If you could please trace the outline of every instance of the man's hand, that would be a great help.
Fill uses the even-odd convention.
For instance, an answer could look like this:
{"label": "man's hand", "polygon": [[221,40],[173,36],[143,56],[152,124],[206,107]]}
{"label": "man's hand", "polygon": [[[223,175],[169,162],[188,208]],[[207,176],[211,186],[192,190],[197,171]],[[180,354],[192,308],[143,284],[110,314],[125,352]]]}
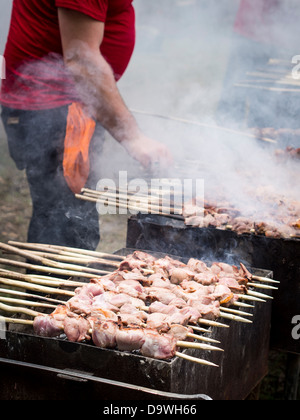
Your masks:
{"label": "man's hand", "polygon": [[121,143],[130,155],[139,162],[147,169],[151,169],[155,167],[162,169],[169,168],[173,163],[173,158],[171,153],[168,148],[164,145],[152,139],[141,134],[139,137],[130,139],[130,140],[121,142]]}

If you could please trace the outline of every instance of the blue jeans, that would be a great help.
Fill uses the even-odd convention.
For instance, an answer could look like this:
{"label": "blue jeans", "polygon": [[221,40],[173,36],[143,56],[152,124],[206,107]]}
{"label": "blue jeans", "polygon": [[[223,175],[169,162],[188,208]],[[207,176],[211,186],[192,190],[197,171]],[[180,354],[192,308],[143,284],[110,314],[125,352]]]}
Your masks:
{"label": "blue jeans", "polygon": [[[63,156],[68,106],[55,109],[38,111],[26,111],[2,108],[2,118],[6,132],[10,154],[19,169],[26,171],[32,200],[33,211],[28,233],[28,242],[60,245],[95,250],[100,242],[99,217],[95,204],[78,200],[68,186],[63,176]],[[91,188],[95,188],[97,183],[91,172],[87,185]],[[91,144],[90,154],[96,149],[96,144],[99,140],[94,139]]]}

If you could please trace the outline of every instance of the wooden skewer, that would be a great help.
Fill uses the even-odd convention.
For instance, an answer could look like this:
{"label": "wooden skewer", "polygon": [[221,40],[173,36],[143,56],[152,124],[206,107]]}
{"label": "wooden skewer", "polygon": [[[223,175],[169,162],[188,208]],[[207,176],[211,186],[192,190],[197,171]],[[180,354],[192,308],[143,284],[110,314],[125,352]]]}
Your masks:
{"label": "wooden skewer", "polygon": [[109,272],[90,268],[72,264],[64,264],[53,261],[47,258],[40,257],[36,255],[31,252],[25,251],[13,246],[4,244],[5,243],[0,243],[0,249],[6,251],[33,261],[37,263],[40,263],[45,266],[52,267],[57,269],[70,270],[81,273],[91,273],[95,274],[104,275],[111,273]]}
{"label": "wooden skewer", "polygon": [[3,321],[7,323],[14,324],[26,325],[33,326],[34,321],[30,320],[19,319],[3,317],[0,316],[0,320],[2,319]]}
{"label": "wooden skewer", "polygon": [[[48,274],[51,273],[58,275],[69,277],[74,277],[78,276],[91,279],[96,277],[97,276],[92,274],[86,273],[79,273],[78,271],[74,271],[59,269],[51,267],[43,266],[36,265],[12,260],[0,258],[0,264],[17,267],[39,272],[44,272]],[[109,273],[111,272],[107,272],[107,274]]]}
{"label": "wooden skewer", "polygon": [[269,278],[258,276],[253,275],[252,278],[254,280],[266,283],[269,283],[280,284],[280,281],[274,280]]}
{"label": "wooden skewer", "polygon": [[253,287],[258,289],[273,290],[278,290],[278,287],[277,287],[266,285],[254,283],[248,283],[248,286]]}
{"label": "wooden skewer", "polygon": [[[179,207],[182,208],[182,181],[179,177],[175,178],[159,178],[155,177],[155,182],[153,182],[153,178],[152,174],[148,175],[146,173],[145,177],[148,181],[147,186],[147,190],[142,191],[137,189],[137,188],[133,191],[130,184],[127,184],[127,188],[118,188],[117,191],[118,194],[122,194],[133,198],[138,197],[142,197],[145,199],[149,199],[149,197],[159,202],[167,201],[169,205],[170,198],[180,197]],[[108,188],[108,191],[116,193],[116,190]],[[180,167],[178,164],[174,163],[173,167],[176,168]],[[192,161],[195,163],[198,165],[198,161]],[[171,201],[172,204],[177,204],[173,201]],[[190,163],[185,160],[185,163]]]}
{"label": "wooden skewer", "polygon": [[48,286],[63,287],[69,287],[74,288],[81,287],[85,284],[81,282],[74,282],[70,280],[63,280],[53,279],[50,277],[45,277],[43,278],[39,277],[35,277],[18,273],[14,272],[10,272],[2,271],[0,269],[0,277],[5,278],[16,280],[24,281],[35,284]]}
{"label": "wooden skewer", "polygon": [[203,344],[196,343],[192,342],[182,341],[178,341],[177,344],[178,347],[183,348],[197,349],[201,350],[212,351],[218,351],[223,352],[224,350],[214,346]]}
{"label": "wooden skewer", "polygon": [[[33,279],[29,276],[23,275],[16,273],[11,273],[7,274],[2,272],[2,276],[6,278],[8,276],[9,278],[13,278],[15,280],[24,280],[27,282],[35,284],[41,285],[41,281],[43,285],[61,287],[65,286],[69,286],[73,282],[66,282],[68,283],[63,282],[53,281],[51,279],[42,281],[41,279]],[[237,315],[243,315],[250,316],[252,315],[241,311],[230,310],[229,308],[223,308],[224,310],[222,314],[221,312],[221,317],[234,320],[237,321],[243,322],[247,322],[247,320],[245,321],[242,317],[234,316]],[[224,314],[224,312],[230,312],[235,315]],[[144,310],[148,310],[147,306],[146,308],[145,306]],[[211,323],[214,321],[210,321],[210,325],[214,325]],[[75,283],[75,287],[79,286]],[[82,283],[80,283],[80,286],[82,286]],[[1,271],[0,274],[1,276]]]}
{"label": "wooden skewer", "polygon": [[187,336],[189,338],[191,338],[195,340],[207,342],[211,343],[220,344],[220,341],[212,339],[206,337],[191,333],[188,333]]}
{"label": "wooden skewer", "polygon": [[225,328],[229,328],[229,326],[225,324],[224,324],[214,321],[209,320],[201,318],[198,320],[199,324],[215,327]]}
{"label": "wooden skewer", "polygon": [[234,301],[233,306],[246,308],[254,308],[254,306],[249,304],[243,303],[245,302],[241,302],[237,301],[239,302],[235,302]]}
{"label": "wooden skewer", "polygon": [[298,83],[300,82],[298,81],[294,80],[290,71],[287,71],[284,77],[279,77],[278,74],[273,74],[269,72],[261,71],[260,72],[256,71],[257,72],[247,72],[247,75],[255,77],[265,78],[275,80],[282,80],[286,79]]}
{"label": "wooden skewer", "polygon": [[[51,308],[55,308],[58,306],[56,305],[43,304],[31,301],[25,300],[13,299],[2,297],[0,295],[0,301],[11,303],[13,303],[17,305],[22,304],[26,306],[39,307]],[[190,333],[186,337],[192,338],[196,340],[201,341],[218,344],[220,343],[219,341],[205,337]],[[12,291],[14,292],[11,294],[15,294],[27,297],[33,297],[41,299],[43,297],[36,295],[29,295],[26,293],[21,293]],[[60,304],[65,305],[66,302],[60,301],[56,301]],[[200,328],[201,332],[210,332],[208,331]],[[1,289],[4,290],[6,293],[6,289]]]}
{"label": "wooden skewer", "polygon": [[[245,312],[232,310],[229,308],[222,308],[223,312],[220,313],[221,317],[237,321],[243,322],[247,322],[248,321],[250,323],[248,320],[244,320],[242,317],[238,316],[235,315],[239,315],[252,316],[254,315],[246,313]],[[45,284],[47,284],[50,286],[56,285],[57,287],[58,285],[58,284],[54,282],[49,282]],[[33,281],[29,281],[28,279],[29,283],[32,283],[37,284]],[[22,277],[26,280],[26,276]],[[46,305],[46,306],[43,307],[51,307]],[[148,309],[146,306],[145,309]]]}
{"label": "wooden skewer", "polygon": [[232,313],[230,314],[241,316],[248,316],[253,317],[253,314],[248,313],[243,311],[231,309],[232,308],[223,307],[223,306],[221,307],[223,312]]}
{"label": "wooden skewer", "polygon": [[[48,304],[36,302],[25,300],[6,298],[0,296],[0,302],[6,303],[10,303],[16,305],[20,305],[34,307],[39,307],[53,309],[57,308],[57,305]],[[218,351],[223,351],[222,349],[212,346],[186,342],[185,341],[181,341],[177,343],[178,347],[187,348],[192,348],[205,350]],[[211,343],[220,344],[220,342],[216,340],[211,339],[194,334],[189,333],[187,336],[188,338],[192,338],[196,340]],[[15,311],[18,312],[18,307],[15,307]],[[60,303],[65,304],[65,301]]]}
{"label": "wooden skewer", "polygon": [[85,261],[89,261],[91,259],[96,259],[98,258],[94,257],[88,255],[80,254],[74,252],[61,250],[59,249],[53,249],[48,247],[48,245],[38,244],[39,245],[27,244],[23,244],[22,242],[20,246],[18,242],[9,241],[9,245],[10,244],[24,250],[32,252],[45,252],[49,256],[57,254],[72,257],[79,258]]}
{"label": "wooden skewer", "polygon": [[193,325],[189,325],[187,326],[191,328],[195,331],[206,334],[210,334],[213,332],[210,330],[208,330],[198,326]]}
{"label": "wooden skewer", "polygon": [[[171,180],[167,180],[167,188],[164,189],[163,179],[159,180],[162,188],[155,188],[154,189],[152,185],[148,185],[147,192],[137,191],[138,190],[132,191],[130,184],[127,184],[127,188],[119,188],[121,187],[113,188],[107,186],[105,190],[99,191],[98,189],[97,193],[113,192],[115,194],[124,194],[130,197],[134,197],[137,196],[145,198],[149,198],[149,195],[158,199],[163,199],[162,197],[166,195],[170,196],[170,187],[169,189],[170,184],[168,181],[171,181],[171,185],[174,185],[174,179],[172,178]],[[83,193],[87,192],[88,193],[94,193],[96,190],[92,190],[83,188],[81,192]],[[179,184],[178,182],[179,187],[182,187],[181,180]]]}
{"label": "wooden skewer", "polygon": [[[280,92],[299,92],[300,94],[300,89],[292,88],[266,87],[267,86],[256,85],[244,83],[235,83],[234,86],[241,87],[252,88],[260,90],[264,90]],[[271,142],[273,143],[277,143],[277,142],[272,140]]]}
{"label": "wooden skewer", "polygon": [[251,296],[249,295],[244,295],[238,294],[240,295],[236,295],[240,298],[239,299],[248,301],[252,301],[257,302],[266,303],[266,301],[257,297],[256,297],[252,295]]}
{"label": "wooden skewer", "polygon": [[[80,191],[83,195],[85,193],[93,195],[99,195],[107,193],[113,193],[115,197],[117,195],[121,195],[125,196],[129,198],[136,197],[150,200],[149,199],[149,196],[156,199],[157,201],[164,200],[163,196],[167,195],[170,196],[170,192],[169,183],[166,184],[168,188],[164,189],[164,186],[161,181],[162,188],[158,189],[152,187],[152,185],[148,185],[147,192],[137,191],[138,190],[133,191],[130,189],[130,185],[128,183],[127,188],[119,188],[121,187],[113,188],[107,186],[105,190],[99,191],[101,190],[93,190],[84,188]],[[174,185],[174,179],[170,179],[171,185]],[[182,187],[181,183],[178,183],[179,187]]]}
{"label": "wooden skewer", "polygon": [[[178,344],[177,342],[178,347],[189,348],[200,349],[204,350],[225,351],[221,349],[213,346],[200,344],[198,343],[193,343],[185,341],[178,341]],[[198,341],[201,341],[209,343],[220,344],[220,342],[216,340],[212,339],[211,339],[197,335],[196,334],[188,333],[186,338],[191,338]],[[140,326],[142,326],[146,329],[148,328],[147,324],[143,324]],[[90,330],[89,333],[92,334],[93,330]]]}
{"label": "wooden skewer", "polygon": [[146,214],[154,214],[177,219],[182,221],[185,218],[181,215],[168,213],[161,211],[152,211],[152,209],[148,209],[142,208],[142,206],[139,207],[128,204],[124,204],[110,201],[108,200],[104,200],[91,197],[85,196],[79,194],[75,194],[76,198],[80,199],[80,200],[92,202],[97,203],[107,204],[108,206],[112,206],[116,208],[121,208],[138,212]]}
{"label": "wooden skewer", "polygon": [[22,248],[27,248],[35,250],[52,250],[57,251],[55,250],[70,252],[81,255],[86,256],[91,256],[97,258],[111,259],[118,260],[124,260],[126,256],[121,256],[114,254],[109,254],[96,251],[86,250],[77,248],[67,247],[55,245],[46,244],[28,243],[17,242],[13,241],[8,241],[10,245]]}
{"label": "wooden skewer", "polygon": [[[207,366],[218,367],[218,366],[210,362],[184,354],[185,353],[176,352],[176,357],[182,358],[191,362]],[[26,320],[16,319],[4,317],[0,317],[1,320],[2,318],[5,322],[15,324],[28,325],[33,326],[34,321],[30,320]],[[23,313],[31,316],[35,316],[44,315],[34,311],[29,310],[25,308],[17,308],[19,313]],[[194,343],[194,346],[188,348],[195,348],[200,349],[200,346],[204,350],[211,350],[215,349],[215,351],[223,351],[222,349],[214,348],[213,346],[201,345],[197,345],[197,343]],[[16,308],[15,308],[0,304],[0,308],[6,312],[12,312],[16,313]],[[193,343],[182,342],[178,342],[178,347],[186,348],[186,345],[192,345]]]}
{"label": "wooden skewer", "polygon": [[[190,362],[195,363],[202,365],[214,367],[220,367],[210,362],[184,354],[185,353],[176,352],[176,356],[180,358],[184,359]],[[26,325],[33,326],[34,321],[30,320],[17,319],[4,317],[0,317],[0,320],[2,320],[7,323],[10,324]]]}
{"label": "wooden skewer", "polygon": [[[224,352],[224,350],[220,348],[214,346],[192,342],[182,341],[178,340],[176,344],[178,346],[176,347],[191,349],[196,349],[208,351],[217,351]],[[90,329],[88,334],[92,334],[94,330]],[[44,315],[46,314],[41,314]]]}
{"label": "wooden skewer", "polygon": [[[30,325],[33,326],[34,321],[28,320],[19,319],[2,317],[0,315],[0,321],[2,318],[5,322],[9,323],[18,324]],[[191,337],[189,338],[199,339],[200,336],[192,334],[190,334]],[[208,342],[210,342],[218,344],[220,344],[220,342],[216,340],[212,340]],[[209,340],[204,337],[200,337],[203,339]]]}
{"label": "wooden skewer", "polygon": [[27,290],[30,290],[39,292],[52,295],[60,295],[72,297],[76,295],[74,294],[76,293],[65,290],[57,289],[49,287],[46,287],[29,283],[13,280],[2,278],[0,276],[0,284],[2,284]]}
{"label": "wooden skewer", "polygon": [[[168,116],[159,115],[159,114],[150,113],[138,110],[132,110],[133,113],[135,113],[154,117],[176,121],[187,124],[192,125],[193,125],[205,128],[218,130],[229,133],[236,134],[239,136],[242,136],[250,138],[257,138],[255,135],[241,131],[240,131],[217,125],[212,125],[195,121],[192,121],[180,118]],[[259,139],[267,142],[277,143],[277,142],[267,138],[263,137]]]}
{"label": "wooden skewer", "polygon": [[[40,280],[38,279],[45,280],[50,280],[58,282],[56,283],[60,283],[64,282],[65,283],[67,287],[79,287],[83,286],[88,283],[87,282],[83,280],[75,281],[67,279],[64,279],[56,277],[48,276],[36,275],[30,274],[29,277],[31,277],[33,279]],[[0,269],[0,277],[1,275],[2,269],[1,271]]]}
{"label": "wooden skewer", "polygon": [[248,295],[252,297],[255,297],[265,299],[273,300],[274,298],[271,296],[257,292],[252,291],[248,290]]}
{"label": "wooden skewer", "polygon": [[85,264],[99,264],[111,267],[119,268],[119,264],[118,262],[114,262],[103,259],[95,259],[84,257],[84,258],[58,254],[41,252],[37,251],[32,251],[31,250],[32,254],[45,258],[52,260],[68,263],[72,263],[80,265]]}
{"label": "wooden skewer", "polygon": [[43,314],[26,308],[20,307],[9,306],[4,304],[0,303],[0,310],[11,313],[22,313],[30,316],[37,317],[35,316],[45,315]]}
{"label": "wooden skewer", "polygon": [[295,233],[297,234],[290,235],[290,238],[295,239],[300,239],[300,233]]}
{"label": "wooden skewer", "polygon": [[8,303],[12,304],[19,305],[34,307],[46,308],[53,309],[57,308],[57,305],[43,303],[30,301],[26,300],[10,298],[2,297],[0,295],[0,302],[4,303]]}
{"label": "wooden skewer", "polygon": [[299,81],[291,80],[287,78],[281,78],[277,80],[263,79],[251,79],[241,80],[240,83],[262,84],[273,85],[275,84],[289,86],[295,86],[300,87],[300,83]]}
{"label": "wooden skewer", "polygon": [[17,296],[21,297],[38,299],[42,301],[48,302],[61,305],[62,304],[63,306],[66,302],[55,299],[54,299],[36,294],[31,294],[14,290],[12,289],[4,289],[0,288],[0,293],[7,295]]}
{"label": "wooden skewer", "polygon": [[180,358],[184,359],[190,362],[203,365],[214,367],[220,367],[217,365],[212,363],[205,360],[196,358],[183,353],[177,352],[176,351],[175,355]]}
{"label": "wooden skewer", "polygon": [[[70,276],[79,276],[79,272],[81,277],[93,278],[97,275],[104,275],[111,274],[111,271],[106,271],[95,269],[68,264],[64,264],[58,263],[58,264],[63,270],[67,269],[68,272],[71,273]],[[119,267],[119,263],[115,261],[110,261],[102,260],[104,264],[117,268]],[[44,258],[39,256],[33,251],[29,254],[37,257],[35,258],[40,258],[43,262],[48,261],[52,261],[48,258]],[[142,272],[147,275],[154,274],[154,270],[141,269]],[[59,273],[58,271],[53,271],[57,269],[51,269],[53,273]],[[66,275],[66,273],[60,273],[62,275]],[[68,270],[69,270],[76,270],[72,272]],[[52,258],[52,253],[49,257]],[[54,265],[58,265],[57,264],[53,262]],[[122,257],[123,260],[126,257]],[[41,271],[46,271],[45,269]],[[91,275],[88,275],[89,272]],[[52,266],[49,267],[52,268]],[[0,261],[1,263],[1,258]],[[26,263],[21,263],[24,264]]]}
{"label": "wooden skewer", "polygon": [[163,211],[169,212],[171,208],[175,210],[176,208],[177,213],[182,214],[182,205],[180,208],[170,201],[164,203],[169,205],[169,207],[165,207],[163,201],[158,198],[154,200],[152,195],[147,197],[143,196],[136,195],[132,196],[120,193],[106,192],[99,192],[95,191],[91,192],[84,191],[82,195],[100,199],[109,199],[111,198],[116,200],[116,202],[121,202],[124,204],[130,204],[130,201],[134,198],[135,201],[140,203],[142,207],[154,209],[158,209],[159,211]]}
{"label": "wooden skewer", "polygon": [[136,196],[134,195],[139,194],[139,196],[145,199],[149,198],[149,196],[148,189],[147,193],[143,193],[139,191],[131,191],[127,188],[110,188],[108,185],[105,191],[104,191],[88,189],[89,188],[83,188],[81,191],[82,194],[86,193],[90,194],[97,195],[97,196],[107,192],[112,192],[116,195],[117,194],[121,194],[126,195],[129,197]]}
{"label": "wooden skewer", "polygon": [[233,320],[234,321],[243,323],[252,324],[253,322],[247,319],[241,317],[226,313],[220,312],[220,316],[225,319]]}

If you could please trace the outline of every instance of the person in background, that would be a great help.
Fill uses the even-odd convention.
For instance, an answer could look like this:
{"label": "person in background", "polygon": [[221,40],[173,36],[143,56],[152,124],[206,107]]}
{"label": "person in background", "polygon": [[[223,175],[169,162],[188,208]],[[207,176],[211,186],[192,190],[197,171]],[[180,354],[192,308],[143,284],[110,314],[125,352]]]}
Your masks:
{"label": "person in background", "polygon": [[30,188],[33,206],[33,212],[28,234],[28,242],[56,244],[87,249],[96,249],[100,240],[99,219],[95,204],[81,201],[75,198],[75,193],[79,193],[83,187],[96,188],[97,155],[101,149],[104,129],[108,131],[126,150],[130,155],[148,169],[153,163],[165,166],[172,164],[172,155],[165,146],[141,132],[135,119],[128,109],[117,88],[117,82],[125,72],[134,50],[135,40],[135,12],[131,0],[14,0],[10,28],[4,55],[6,63],[6,77],[1,86],[0,102],[2,106],[2,118],[6,132],[11,156],[20,170],[25,170]]}
{"label": "person in background", "polygon": [[[299,49],[298,41],[300,34],[300,29],[298,18],[300,11],[300,2],[293,0],[241,0],[235,21],[233,44],[225,77],[223,88],[216,115],[218,123],[226,126],[231,125],[242,129],[250,128],[261,137],[275,137],[282,141],[283,145],[294,145],[299,144],[299,137],[294,129],[299,128],[298,118],[299,106],[299,93],[283,92],[268,89],[258,89],[247,87],[237,87],[236,85],[250,80],[249,73],[256,72],[270,72],[284,69],[287,73],[292,71],[292,57],[298,53]],[[258,83],[268,88],[272,86],[269,79],[268,83]],[[270,60],[274,62],[270,67]],[[275,84],[276,88],[281,87]]]}

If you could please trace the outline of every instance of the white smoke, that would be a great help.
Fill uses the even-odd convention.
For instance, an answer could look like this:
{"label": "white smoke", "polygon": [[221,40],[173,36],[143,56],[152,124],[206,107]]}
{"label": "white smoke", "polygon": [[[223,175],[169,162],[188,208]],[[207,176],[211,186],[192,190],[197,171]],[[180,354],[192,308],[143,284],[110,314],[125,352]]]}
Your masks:
{"label": "white smoke", "polygon": [[[135,114],[140,126],[146,134],[167,144],[173,152],[176,164],[166,176],[204,179],[207,191],[220,190],[230,201],[234,200],[238,205],[248,209],[251,199],[248,194],[249,185],[258,188],[271,185],[279,194],[288,193],[297,197],[297,187],[294,176],[299,174],[296,165],[279,164],[273,157],[273,149],[267,145],[258,144],[253,137],[249,137],[219,129],[207,128],[216,126],[216,112],[220,98],[232,47],[234,38],[233,28],[240,0],[163,0],[152,0],[148,2],[141,0],[134,0],[137,18],[137,44],[133,58],[126,73],[119,83],[119,88],[129,108],[152,113],[193,120],[203,123],[202,127],[191,124]],[[98,159],[102,177],[117,179],[120,171],[125,171],[134,178],[151,176],[132,160],[118,143],[108,137],[103,153]],[[290,14],[294,19],[297,3],[293,0],[282,0],[279,15],[271,17],[278,23],[278,37],[285,40],[298,39],[293,27],[286,24]],[[9,24],[11,1],[7,0],[2,2],[1,25],[1,45],[3,50]],[[258,97],[257,104],[264,114],[276,115],[276,101],[267,94]],[[288,60],[300,51],[293,51],[294,45],[280,53]],[[231,121],[224,121],[224,127],[233,125]],[[240,88],[239,92],[242,98],[245,91]],[[299,111],[294,109],[295,121]]]}

